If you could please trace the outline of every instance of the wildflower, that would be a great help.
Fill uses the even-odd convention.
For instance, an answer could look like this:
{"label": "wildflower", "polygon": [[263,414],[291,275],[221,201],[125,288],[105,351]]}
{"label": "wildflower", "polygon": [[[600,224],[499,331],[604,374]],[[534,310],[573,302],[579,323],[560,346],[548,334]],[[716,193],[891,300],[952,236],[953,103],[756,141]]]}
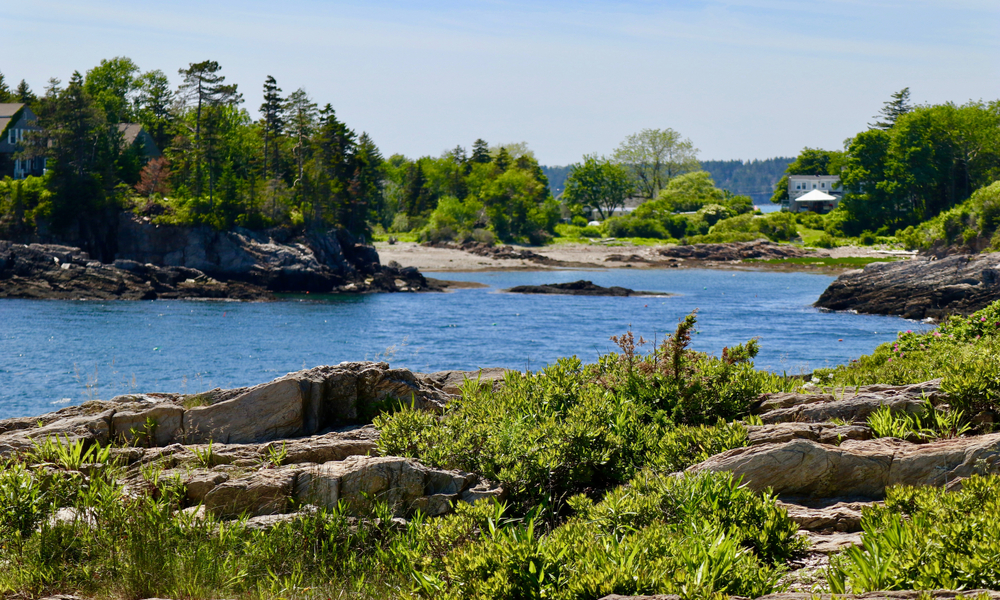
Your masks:
{"label": "wildflower", "polygon": [[980,320],[981,322],[985,322],[986,320],[985,316],[982,316]]}

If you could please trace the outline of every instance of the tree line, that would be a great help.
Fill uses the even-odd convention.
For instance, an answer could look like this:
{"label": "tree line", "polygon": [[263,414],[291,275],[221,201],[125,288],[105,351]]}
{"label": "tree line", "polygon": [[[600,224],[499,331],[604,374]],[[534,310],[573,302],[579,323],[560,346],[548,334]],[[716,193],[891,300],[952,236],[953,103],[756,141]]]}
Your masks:
{"label": "tree line", "polygon": [[[892,95],[867,129],[848,139],[843,150],[804,149],[785,171],[791,175],[839,175],[845,195],[838,209],[827,218],[827,229],[834,233],[855,236],[865,231],[880,235],[890,235],[929,220],[966,200],[977,190],[1000,178],[1000,101],[912,105],[908,87]],[[779,202],[788,199],[787,176],[778,183],[772,201]]]}

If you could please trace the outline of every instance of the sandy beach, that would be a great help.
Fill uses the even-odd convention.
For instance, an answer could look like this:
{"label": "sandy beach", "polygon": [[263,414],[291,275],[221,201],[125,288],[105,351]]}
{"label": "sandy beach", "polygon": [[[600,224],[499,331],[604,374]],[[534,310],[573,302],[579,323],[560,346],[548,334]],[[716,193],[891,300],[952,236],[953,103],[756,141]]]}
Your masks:
{"label": "sandy beach", "polygon": [[[676,259],[665,259],[656,252],[657,246],[586,244],[561,244],[539,247],[513,246],[517,249],[529,250],[550,260],[549,264],[533,260],[485,257],[455,248],[429,247],[410,242],[377,242],[376,247],[383,265],[394,261],[405,267],[413,266],[424,272],[457,272],[503,270],[545,270],[575,268],[587,269],[628,268],[682,268],[687,267],[763,268],[762,265],[737,262],[720,262]],[[816,251],[816,256],[836,258],[853,257],[882,257],[896,255],[908,258],[912,253],[882,250],[872,247],[851,246]],[[822,268],[807,265],[777,265],[783,269],[832,272],[839,273],[847,269],[826,267]]]}

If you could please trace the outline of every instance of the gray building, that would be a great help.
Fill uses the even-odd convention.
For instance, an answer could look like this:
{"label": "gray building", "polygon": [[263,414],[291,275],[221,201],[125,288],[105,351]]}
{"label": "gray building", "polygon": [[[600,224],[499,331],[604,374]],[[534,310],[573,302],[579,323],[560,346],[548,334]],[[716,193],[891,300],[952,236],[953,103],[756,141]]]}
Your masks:
{"label": "gray building", "polygon": [[26,158],[16,157],[24,148],[25,137],[32,132],[41,130],[36,124],[37,118],[27,105],[20,103],[0,103],[0,177],[9,176],[19,180],[30,175],[40,176],[45,173],[45,157]]}
{"label": "gray building", "polygon": [[782,209],[793,212],[810,211],[821,213],[829,212],[837,207],[843,195],[843,190],[840,186],[839,175],[788,175],[788,202],[782,204]]}

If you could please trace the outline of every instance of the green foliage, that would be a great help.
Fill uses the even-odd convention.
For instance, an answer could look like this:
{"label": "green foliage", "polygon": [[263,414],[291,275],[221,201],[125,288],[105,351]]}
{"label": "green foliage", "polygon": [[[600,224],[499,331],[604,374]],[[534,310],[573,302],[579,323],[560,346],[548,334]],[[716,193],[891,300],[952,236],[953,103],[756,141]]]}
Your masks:
{"label": "green foliage", "polygon": [[941,213],[932,219],[916,226],[908,227],[897,235],[909,249],[930,249],[936,247],[957,245],[969,247],[975,251],[987,244],[993,250],[993,240],[997,238],[997,229],[1000,224],[1000,180],[978,190],[962,203]]}
{"label": "green foliage", "polygon": [[748,213],[718,221],[706,234],[687,237],[687,243],[717,243],[750,241],[764,238],[777,242],[794,240],[798,235],[798,230],[794,214],[786,212],[774,212],[763,216],[759,216]]}
{"label": "green foliage", "polygon": [[572,165],[569,175],[565,183],[564,201],[568,204],[575,204],[587,209],[598,211],[601,221],[611,217],[616,208],[623,208],[625,201],[635,190],[627,168],[606,158],[600,158],[595,155],[585,155],[582,163]]}
{"label": "green foliage", "polygon": [[970,430],[970,426],[965,420],[964,412],[960,410],[939,410],[928,399],[920,412],[914,413],[893,410],[885,404],[868,416],[868,425],[878,437],[892,437],[914,441],[923,441],[941,438],[950,438],[959,437]]}
{"label": "green foliage", "polygon": [[84,464],[93,463],[105,463],[109,461],[111,446],[101,447],[100,443],[89,444],[82,439],[70,441],[67,435],[61,440],[56,436],[54,437],[47,437],[40,441],[32,439],[32,449],[27,458],[30,462],[39,463],[51,463],[68,470],[79,470]]}
{"label": "green foliage", "polygon": [[834,386],[868,385],[878,383],[897,385],[943,377],[942,390],[949,394],[950,407],[972,417],[983,411],[1000,411],[1000,310],[1000,302],[996,302],[969,316],[952,316],[935,330],[924,333],[901,332],[895,342],[880,345],[874,352],[835,369],[821,369],[816,371],[816,376]]}
{"label": "green foliage", "polygon": [[[730,474],[706,473],[681,477],[640,474],[628,484],[617,489],[596,504],[583,495],[570,500],[577,514],[547,535],[540,534],[541,523],[532,516],[523,521],[504,518],[502,509],[491,515],[478,508],[448,519],[446,528],[451,534],[446,551],[415,564],[415,593],[420,597],[493,599],[522,598],[595,599],[611,594],[679,593],[682,598],[707,598],[717,594],[758,596],[775,590],[783,561],[804,548],[794,525],[770,495],[757,495],[739,486]],[[468,539],[477,525],[483,533],[478,539]],[[438,548],[446,540],[436,538]]]}
{"label": "green foliage", "polygon": [[786,175],[780,179],[771,198],[774,203],[788,202],[788,175],[839,175],[844,158],[844,152],[830,151],[807,147],[788,165],[785,171]]}
{"label": "green foliage", "polygon": [[939,488],[898,486],[887,489],[884,506],[874,505],[864,509],[862,521],[864,549],[854,547],[832,560],[828,578],[833,593],[861,593],[874,590],[995,589],[1000,583],[1000,570],[996,558],[1000,553],[1000,478],[974,476],[964,481],[960,492],[947,492]]}
{"label": "green foliage", "polygon": [[[780,377],[754,370],[751,362],[757,351],[756,341],[724,350],[719,359],[687,348],[695,322],[693,314],[680,324],[676,333],[647,355],[637,352],[644,340],[635,340],[631,333],[615,338],[622,351],[601,356],[596,364],[583,366],[577,358],[563,359],[535,374],[508,373],[498,390],[468,384],[461,399],[451,402],[442,418],[406,408],[374,420],[381,433],[378,449],[384,454],[416,457],[426,464],[468,470],[500,483],[520,511],[543,504],[548,515],[561,513],[568,497],[586,490],[604,490],[627,481],[646,465],[677,471],[708,456],[704,452],[745,445],[745,435],[739,427],[716,422],[747,415],[750,403],[764,391],[788,389]],[[715,427],[689,427],[715,423]]]}
{"label": "green foliage", "polygon": [[843,224],[844,232],[850,235],[885,227],[892,232],[929,220],[966,200],[976,190],[1000,178],[1000,102],[985,103],[980,101],[958,106],[952,103],[922,106],[898,115],[888,128],[876,128],[860,133],[849,141],[841,181],[848,193],[840,205],[848,217]]}

